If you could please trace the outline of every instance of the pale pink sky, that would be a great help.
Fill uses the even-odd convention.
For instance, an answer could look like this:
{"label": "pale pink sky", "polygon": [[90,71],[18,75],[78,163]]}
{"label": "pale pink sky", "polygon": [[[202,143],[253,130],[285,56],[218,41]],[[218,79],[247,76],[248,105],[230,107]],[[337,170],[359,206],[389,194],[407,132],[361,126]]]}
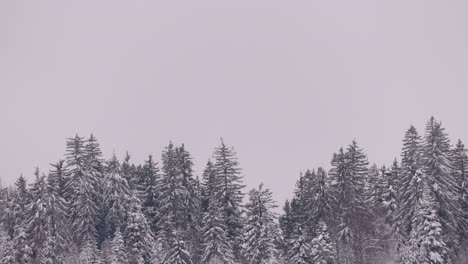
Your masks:
{"label": "pale pink sky", "polygon": [[243,1],[33,1],[0,1],[0,176],[3,184],[10,184],[21,173],[30,178],[36,164],[44,171],[64,154],[65,138],[78,133],[84,136],[92,132],[97,136],[107,157],[114,151],[121,156],[128,149],[136,162],[142,162],[150,152],[159,158],[163,148],[171,139],[176,143],[185,143],[193,155],[198,174],[221,138],[236,148],[249,188],[263,181],[280,201],[290,194],[300,171],[319,166],[328,168],[332,153],[356,138],[367,153],[371,162],[390,163],[400,152],[402,134],[412,123],[422,130],[427,119],[432,115],[443,121],[451,137],[468,140],[468,15],[468,1],[355,0],[351,1]]}

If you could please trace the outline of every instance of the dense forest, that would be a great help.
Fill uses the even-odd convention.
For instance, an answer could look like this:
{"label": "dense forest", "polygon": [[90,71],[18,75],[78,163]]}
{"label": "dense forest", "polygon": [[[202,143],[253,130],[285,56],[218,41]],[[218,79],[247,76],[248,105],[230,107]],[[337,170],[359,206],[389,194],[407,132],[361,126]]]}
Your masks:
{"label": "dense forest", "polygon": [[243,174],[234,149],[221,141],[199,178],[194,172],[192,158],[185,145],[168,144],[158,161],[150,155],[143,164],[133,164],[129,154],[121,161],[114,155],[109,159],[104,159],[97,139],[92,135],[87,139],[77,136],[67,139],[65,156],[43,172],[36,168],[33,181],[29,183],[21,175],[12,186],[6,186],[0,189],[0,263],[34,263],[55,264],[59,263],[146,264],[152,263],[173,264],[273,264],[357,264],[388,263],[417,264],[468,263],[468,184],[468,151],[460,140],[453,145],[440,122],[431,117],[421,135],[413,125],[404,133],[401,156],[385,165],[370,165],[366,155],[355,140],[332,155],[330,169],[318,168],[307,170],[298,177],[293,197],[284,203],[280,215],[270,190],[262,184],[248,191],[243,183]]}

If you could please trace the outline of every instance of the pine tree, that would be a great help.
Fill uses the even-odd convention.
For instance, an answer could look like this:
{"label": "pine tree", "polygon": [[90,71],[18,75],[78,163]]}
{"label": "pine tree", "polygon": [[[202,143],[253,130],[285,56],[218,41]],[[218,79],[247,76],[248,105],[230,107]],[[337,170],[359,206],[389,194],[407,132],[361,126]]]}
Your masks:
{"label": "pine tree", "polygon": [[175,149],[177,169],[180,175],[182,185],[187,192],[185,211],[186,220],[185,221],[186,228],[185,233],[186,238],[185,239],[187,247],[192,254],[192,260],[197,261],[200,256],[195,253],[201,251],[200,245],[201,241],[201,221],[202,221],[200,196],[199,198],[197,187],[199,184],[193,176],[193,166],[192,157],[183,144]]}
{"label": "pine tree", "polygon": [[242,202],[244,195],[242,191],[245,186],[242,183],[241,169],[237,160],[236,153],[232,148],[228,148],[222,139],[220,146],[216,148],[213,155],[214,165],[214,169],[216,173],[216,181],[218,185],[216,188],[219,201],[222,209],[223,219],[228,230],[227,235],[229,239],[234,246],[234,253],[237,258],[239,249],[238,246],[241,238],[242,220],[241,212],[242,210]]}
{"label": "pine tree", "polygon": [[15,183],[17,194],[17,204],[18,204],[20,208],[19,209],[24,213],[26,209],[26,205],[30,202],[30,195],[27,188],[27,182],[23,175],[20,175],[20,176]]}
{"label": "pine tree", "polygon": [[129,264],[138,264],[139,257],[143,257],[144,263],[150,263],[152,252],[152,248],[154,241],[153,235],[144,215],[141,210],[141,203],[137,196],[133,194],[131,199],[130,206],[127,218],[127,225],[124,233],[127,249],[128,254]]}
{"label": "pine tree", "polygon": [[131,190],[133,190],[137,188],[134,185],[136,173],[136,168],[134,164],[130,164],[130,161],[131,157],[127,150],[125,155],[124,160],[121,166],[121,171],[122,177],[124,177],[126,179],[129,186]]}
{"label": "pine tree", "polygon": [[103,263],[100,250],[97,248],[96,243],[95,241],[87,241],[83,243],[83,247],[80,253],[79,258],[79,259],[81,263],[94,264],[101,264]]}
{"label": "pine tree", "polygon": [[398,234],[402,237],[402,242],[407,241],[412,228],[411,221],[416,209],[418,201],[422,195],[421,183],[423,178],[424,178],[422,168],[422,150],[421,139],[415,127],[411,126],[406,132],[404,136],[403,143],[401,167],[401,177],[398,181],[398,207],[394,221],[396,224]]}
{"label": "pine tree", "polygon": [[127,264],[128,262],[128,258],[127,256],[123,238],[119,228],[115,231],[115,235],[110,244],[111,249],[110,264]]}
{"label": "pine tree", "polygon": [[218,178],[216,176],[216,172],[215,172],[213,163],[209,160],[207,163],[202,175],[201,199],[201,209],[204,213],[208,211],[209,204],[211,199],[216,196],[217,192],[216,193],[216,189],[219,185],[217,182]]}
{"label": "pine tree", "polygon": [[142,173],[144,178],[144,182],[142,187],[143,211],[149,223],[154,234],[157,235],[159,231],[159,220],[158,211],[159,207],[160,185],[160,180],[159,169],[156,162],[155,163],[151,154],[148,158],[143,167]]}
{"label": "pine tree", "polygon": [[365,189],[368,171],[367,167],[368,163],[365,155],[362,151],[354,140],[345,153],[341,148],[338,154],[335,154],[332,160],[332,168],[330,173],[333,183],[333,191],[336,211],[335,213],[339,223],[338,228],[338,237],[345,246],[352,248],[356,263],[364,263],[365,254],[364,245],[365,234],[371,231],[366,223],[370,222],[370,213],[366,201]]}
{"label": "pine tree", "polygon": [[317,264],[332,264],[336,263],[335,259],[335,255],[336,249],[335,251],[334,245],[329,235],[327,226],[324,221],[320,221],[317,229],[316,236],[311,242],[312,248],[311,252],[312,258],[312,263]]}
{"label": "pine tree", "polygon": [[284,256],[288,256],[289,254],[289,248],[292,243],[293,245],[293,240],[296,236],[298,228],[298,223],[296,223],[293,210],[292,210],[290,202],[287,199],[283,207],[283,213],[279,218],[279,225],[282,232],[283,239],[283,243],[282,247]]}
{"label": "pine tree", "polygon": [[431,198],[434,199],[438,217],[442,226],[444,242],[447,243],[447,248],[457,250],[460,243],[460,236],[459,232],[463,219],[463,212],[461,209],[459,194],[460,194],[459,187],[456,179],[452,173],[451,168],[450,155],[451,153],[449,140],[444,128],[441,127],[441,123],[436,121],[432,116],[426,126],[423,149],[424,151],[424,172],[426,175],[431,192]]}
{"label": "pine tree", "polygon": [[460,232],[466,236],[466,232],[468,229],[468,155],[468,151],[465,147],[461,140],[459,140],[456,145],[451,154],[451,166],[452,170],[451,172],[457,182],[457,185],[460,186],[458,195],[459,199],[459,203],[464,214],[460,218]]}
{"label": "pine tree", "polygon": [[413,216],[412,221],[413,228],[410,237],[411,252],[409,252],[409,260],[415,260],[415,263],[421,263],[440,264],[451,263],[450,257],[449,257],[446,243],[444,243],[442,226],[437,211],[437,203],[433,196],[430,194],[428,186],[423,185],[423,193],[421,198],[418,202],[417,210]]}
{"label": "pine tree", "polygon": [[32,185],[30,189],[31,197],[31,203],[27,205],[26,213],[26,217],[25,222],[27,239],[32,250],[31,258],[35,259],[40,259],[40,255],[42,247],[45,243],[47,236],[47,203],[46,205],[47,186],[45,181],[45,177],[39,175],[39,170],[37,167],[35,173],[35,181]]}
{"label": "pine tree", "polygon": [[311,264],[315,262],[312,262],[311,252],[311,248],[309,244],[304,237],[304,236],[300,230],[299,230],[298,234],[294,236],[294,239],[291,239],[291,243],[289,252],[288,257],[288,264]]}
{"label": "pine tree", "polygon": [[113,236],[115,231],[124,226],[128,209],[131,194],[126,179],[121,176],[120,169],[120,165],[115,154],[107,164],[107,171],[105,175],[103,190],[104,191],[103,198],[106,211],[105,221],[106,233],[106,237],[109,238]]}
{"label": "pine tree", "polygon": [[333,210],[332,206],[334,202],[333,199],[332,192],[328,183],[327,174],[323,168],[319,167],[312,185],[310,191],[312,198],[310,204],[312,205],[311,209],[308,213],[312,219],[309,222],[311,226],[315,229],[319,221],[323,221],[328,222],[332,221]]}
{"label": "pine tree", "polygon": [[[190,254],[187,250],[185,244],[185,242],[181,240],[175,239],[175,241],[172,246],[168,253],[166,255],[162,263],[163,264],[193,264]],[[173,237],[177,237],[175,233]]]}
{"label": "pine tree", "polygon": [[222,220],[221,212],[219,208],[218,202],[213,195],[208,208],[208,211],[204,213],[203,222],[204,226],[202,231],[203,237],[203,248],[204,246],[203,255],[201,261],[202,263],[211,264],[230,264],[234,263],[234,258],[233,253],[232,246],[230,242],[226,236],[227,231]]}
{"label": "pine tree", "polygon": [[190,193],[184,185],[184,180],[179,166],[179,162],[176,149],[171,142],[166,148],[162,156],[162,167],[161,192],[159,200],[160,204],[159,213],[159,225],[160,231],[158,236],[163,242],[165,248],[169,248],[175,239],[174,234],[177,234],[182,237],[177,237],[177,239],[186,240],[189,221],[189,215],[186,214],[190,210],[189,205]]}
{"label": "pine tree", "polygon": [[59,160],[56,164],[52,164],[53,168],[49,173],[47,180],[47,184],[52,188],[54,192],[64,198],[65,198],[65,192],[66,184],[65,173],[66,175],[65,169],[64,160]]}
{"label": "pine tree", "polygon": [[102,214],[100,210],[101,206],[101,199],[100,194],[101,190],[100,185],[100,179],[99,162],[93,158],[98,157],[97,150],[91,151],[88,143],[86,150],[84,140],[77,135],[73,138],[68,139],[67,144],[66,164],[67,172],[67,181],[66,185],[65,196],[70,205],[69,211],[71,222],[71,227],[75,243],[80,247],[87,241],[94,241],[98,236],[98,231],[96,228],[100,222]]}
{"label": "pine tree", "polygon": [[33,259],[32,258],[33,252],[30,246],[28,245],[27,236],[22,226],[20,226],[17,230],[15,236],[11,242],[12,244],[12,249],[13,263],[19,263],[24,264],[33,263]]}
{"label": "pine tree", "polygon": [[276,214],[272,211],[276,206],[273,200],[271,190],[263,188],[263,184],[260,184],[259,189],[252,189],[249,193],[249,201],[246,206],[247,214],[246,224],[244,228],[244,242],[242,250],[242,253],[248,263],[255,264],[274,263],[278,254],[276,248],[275,241],[277,230],[275,230],[277,227],[275,223],[276,218]]}

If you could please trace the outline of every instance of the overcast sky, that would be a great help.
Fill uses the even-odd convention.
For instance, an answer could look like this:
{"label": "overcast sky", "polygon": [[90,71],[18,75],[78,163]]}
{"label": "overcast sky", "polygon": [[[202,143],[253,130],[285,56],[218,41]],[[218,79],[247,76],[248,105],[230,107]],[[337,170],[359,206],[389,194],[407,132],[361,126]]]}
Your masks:
{"label": "overcast sky", "polygon": [[300,171],[321,166],[328,168],[333,153],[356,138],[368,155],[371,163],[388,164],[400,153],[402,134],[412,123],[421,131],[431,114],[441,120],[452,138],[468,140],[468,1],[411,1],[406,0],[302,1],[247,0],[227,1],[12,1],[0,1],[0,175],[3,185],[11,184],[21,173],[30,179],[36,164],[43,171],[49,171],[49,163],[56,162],[65,153],[65,138],[78,133],[83,136],[95,133],[107,158],[115,151],[121,158],[127,149],[138,164],[152,152],[158,159],[169,140],[185,144],[193,156],[198,175],[222,136],[227,144],[235,147],[247,183],[251,188],[263,181],[281,202],[290,194]]}

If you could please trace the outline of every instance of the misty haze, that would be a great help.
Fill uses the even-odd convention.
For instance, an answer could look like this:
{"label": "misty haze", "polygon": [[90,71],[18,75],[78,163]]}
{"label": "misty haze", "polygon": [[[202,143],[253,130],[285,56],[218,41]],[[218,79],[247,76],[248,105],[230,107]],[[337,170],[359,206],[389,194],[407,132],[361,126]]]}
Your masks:
{"label": "misty haze", "polygon": [[468,1],[370,1],[211,1],[40,1],[1,1],[0,7],[0,263],[15,264],[468,264],[468,151],[463,142],[468,141],[467,103],[468,93]]}

